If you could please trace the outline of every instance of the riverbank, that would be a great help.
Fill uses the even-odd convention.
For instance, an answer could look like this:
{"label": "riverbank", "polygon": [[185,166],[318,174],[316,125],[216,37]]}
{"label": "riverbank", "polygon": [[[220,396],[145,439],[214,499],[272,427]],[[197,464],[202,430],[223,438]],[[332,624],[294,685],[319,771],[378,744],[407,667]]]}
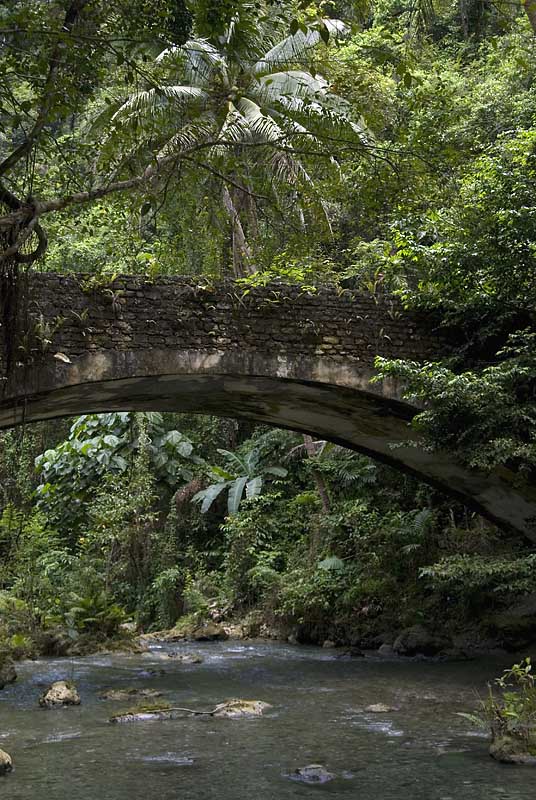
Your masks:
{"label": "riverbank", "polygon": [[313,645],[335,650],[342,656],[357,657],[365,653],[376,653],[382,657],[424,657],[460,660],[489,656],[503,657],[536,653],[536,642],[523,639],[520,647],[513,633],[494,637],[478,626],[449,634],[445,631],[432,630],[429,626],[419,624],[397,631],[389,631],[373,636],[345,635],[336,627],[323,627],[314,632],[308,625],[273,624],[265,620],[260,612],[253,612],[244,617],[215,622],[213,618],[204,618],[194,615],[181,618],[173,628],[141,635],[137,641],[143,647],[159,642],[176,642],[187,641],[196,642],[233,640],[244,641],[265,641],[286,642],[293,645]]}

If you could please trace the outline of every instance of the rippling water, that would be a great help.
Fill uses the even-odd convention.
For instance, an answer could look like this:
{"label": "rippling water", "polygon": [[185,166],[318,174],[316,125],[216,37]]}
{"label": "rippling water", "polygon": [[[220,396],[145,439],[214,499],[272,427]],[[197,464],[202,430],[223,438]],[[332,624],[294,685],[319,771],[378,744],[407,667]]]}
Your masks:
{"label": "rippling water", "polygon": [[[283,800],[325,793],[332,798],[398,800],[534,800],[536,773],[528,768],[501,766],[488,758],[486,737],[470,730],[456,712],[474,707],[476,691],[484,692],[486,681],[498,674],[506,664],[490,661],[459,663],[388,661],[371,658],[344,661],[332,651],[283,645],[230,642],[169,648],[203,653],[204,664],[188,666],[162,660],[162,649],[145,656],[109,656],[29,662],[19,665],[19,682],[0,693],[0,746],[12,755],[16,770],[0,781],[0,796],[9,800],[200,800]],[[170,704],[205,709],[232,697],[266,700],[274,707],[261,719],[235,720],[195,717],[111,726],[106,719],[130,704],[98,700],[98,694],[107,687],[151,687],[162,691]],[[83,701],[81,707],[52,710],[38,709],[37,698],[47,684],[58,679],[74,679]],[[322,763],[336,779],[322,785],[301,784],[289,779],[289,772],[312,763]],[[372,703],[384,703],[400,710],[378,715],[363,710]],[[165,668],[164,676],[150,673]]]}

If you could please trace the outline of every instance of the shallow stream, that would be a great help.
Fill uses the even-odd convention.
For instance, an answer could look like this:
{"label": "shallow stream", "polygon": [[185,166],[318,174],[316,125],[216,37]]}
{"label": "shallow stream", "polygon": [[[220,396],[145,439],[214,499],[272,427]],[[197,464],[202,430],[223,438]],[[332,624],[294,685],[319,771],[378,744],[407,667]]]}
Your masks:
{"label": "shallow stream", "polygon": [[[485,734],[473,730],[456,712],[474,709],[476,691],[485,692],[486,682],[508,665],[491,659],[464,663],[416,662],[373,658],[344,660],[337,657],[337,651],[270,643],[227,642],[214,644],[165,646],[140,657],[116,655],[19,663],[19,681],[0,693],[0,747],[12,755],[16,769],[0,781],[0,797],[9,800],[233,800],[281,800],[314,796],[370,800],[535,800],[536,771],[529,767],[507,767],[489,759]],[[274,706],[262,719],[238,720],[195,717],[119,725],[108,724],[108,718],[130,704],[97,699],[103,689],[135,686],[159,689],[170,704],[206,710],[229,698],[260,699]],[[36,700],[50,682],[62,679],[75,680],[82,700],[81,706],[54,710],[39,709]],[[295,769],[312,763],[323,764],[336,778],[322,785],[300,783],[288,777]],[[166,649],[200,653],[205,663],[187,666],[166,658]],[[381,715],[363,710],[376,702],[399,708]]]}

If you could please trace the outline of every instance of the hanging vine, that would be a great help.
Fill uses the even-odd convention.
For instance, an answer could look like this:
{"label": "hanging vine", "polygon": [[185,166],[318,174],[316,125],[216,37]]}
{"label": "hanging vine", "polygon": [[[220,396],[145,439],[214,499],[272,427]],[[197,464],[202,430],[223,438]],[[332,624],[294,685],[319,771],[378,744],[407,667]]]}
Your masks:
{"label": "hanging vine", "polygon": [[[24,204],[12,193],[0,185],[0,209],[3,213],[4,219],[9,218],[10,213],[28,208],[28,214],[10,226],[4,225],[0,230],[0,322],[2,334],[3,351],[2,356],[4,378],[9,378],[16,360],[20,327],[27,325],[28,298],[27,269],[44,253],[47,243],[46,235],[32,212],[32,204]],[[7,380],[1,381],[5,389]]]}

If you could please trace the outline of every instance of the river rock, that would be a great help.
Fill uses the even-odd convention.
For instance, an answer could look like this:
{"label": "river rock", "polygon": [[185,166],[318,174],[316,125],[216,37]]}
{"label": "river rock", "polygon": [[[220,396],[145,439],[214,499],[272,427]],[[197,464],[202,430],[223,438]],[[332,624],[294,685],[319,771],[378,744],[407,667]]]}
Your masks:
{"label": "river rock", "polygon": [[387,644],[383,644],[379,647],[378,652],[378,654],[383,657],[391,657],[395,655],[395,652],[392,645]]}
{"label": "river rock", "polygon": [[73,641],[62,627],[48,628],[38,633],[36,639],[36,643],[39,653],[45,656],[62,657],[69,655]]}
{"label": "river rock", "polygon": [[373,704],[366,707],[365,711],[372,713],[387,713],[394,712],[400,710],[396,707],[391,706],[381,703]]}
{"label": "river rock", "polygon": [[164,651],[158,651],[150,650],[141,654],[143,657],[152,659],[153,660],[158,660],[169,661],[169,654]]}
{"label": "river rock", "polygon": [[335,778],[334,774],[329,772],[322,764],[311,764],[301,768],[298,768],[288,776],[293,780],[306,783],[321,784],[327,783]]}
{"label": "river rock", "polygon": [[199,664],[203,663],[204,659],[200,654],[192,653],[186,653],[170,652],[168,654],[168,658],[172,659],[172,660],[186,665]]}
{"label": "river rock", "polygon": [[0,690],[4,688],[7,685],[16,681],[17,677],[13,661],[10,657],[0,655]]}
{"label": "river rock", "polygon": [[267,709],[271,708],[271,704],[258,700],[248,700],[236,699],[217,705],[212,715],[215,717],[234,719],[256,717],[262,716]]}
{"label": "river rock", "polygon": [[151,721],[168,720],[173,718],[173,714],[171,710],[164,709],[151,710],[129,711],[115,715],[110,718],[109,722],[115,724],[122,724],[134,722],[144,722]]}
{"label": "river rock", "polygon": [[134,622],[124,622],[119,625],[119,630],[125,633],[134,635],[137,631],[137,624]]}
{"label": "river rock", "polygon": [[130,688],[116,689],[110,689],[105,691],[99,695],[99,699],[114,701],[122,701],[131,699],[135,697],[150,698],[154,698],[162,696],[162,692],[150,688],[146,688],[128,687]]}
{"label": "river rock", "polygon": [[407,656],[423,655],[428,656],[436,655],[444,646],[444,642],[436,636],[428,631],[421,625],[416,625],[406,629],[398,636],[393,645],[393,649],[397,654]]}
{"label": "river rock", "polygon": [[492,740],[489,751],[492,758],[502,763],[524,765],[536,766],[536,736],[532,736],[532,741],[506,733],[500,732],[492,730]]}
{"label": "river rock", "polygon": [[78,705],[80,704],[80,698],[75,686],[71,683],[64,681],[58,681],[53,683],[39,699],[39,705],[43,707]]}
{"label": "river rock", "polygon": [[12,759],[10,755],[5,751],[0,749],[0,775],[5,774],[11,771],[13,766],[12,763]]}
{"label": "river rock", "polygon": [[336,645],[335,641],[327,639],[323,642],[322,647],[328,649],[332,649],[336,647]]}
{"label": "river rock", "polygon": [[207,622],[202,624],[193,630],[190,637],[195,641],[223,641],[228,639],[228,635],[222,625],[212,622]]}

